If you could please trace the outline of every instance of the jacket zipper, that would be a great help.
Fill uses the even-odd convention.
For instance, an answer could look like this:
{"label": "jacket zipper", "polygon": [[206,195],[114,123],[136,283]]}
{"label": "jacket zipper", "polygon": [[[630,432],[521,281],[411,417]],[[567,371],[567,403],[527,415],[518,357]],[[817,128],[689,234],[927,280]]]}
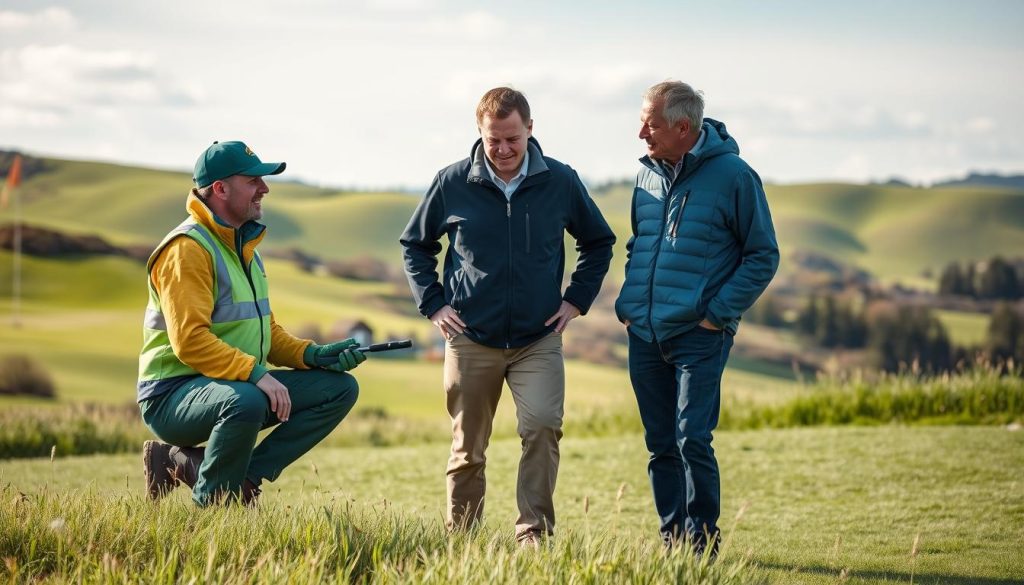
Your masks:
{"label": "jacket zipper", "polygon": [[[654,341],[658,342],[654,328],[653,314],[654,298],[653,292],[654,288],[654,279],[657,264],[660,254],[660,249],[663,238],[659,233],[659,237],[655,239],[654,259],[652,265],[648,278],[648,290],[649,300],[647,304],[648,310],[648,322]],[[664,226],[669,216],[670,190],[671,185],[670,183],[663,206],[663,220],[660,225]]]}
{"label": "jacket zipper", "polygon": [[670,233],[670,237],[674,239],[677,237],[677,233],[678,229],[686,202],[690,193],[690,190],[686,190],[682,197],[678,211]]}
{"label": "jacket zipper", "polygon": [[530,238],[531,234],[530,223],[530,217],[528,208],[528,204],[526,204],[525,225],[526,223],[526,253],[530,254],[531,249]]}
{"label": "jacket zipper", "polygon": [[254,283],[250,272],[252,263],[246,266],[242,249],[241,233],[236,229],[236,251],[240,265],[241,265],[246,276],[249,284],[258,319],[258,323],[260,335],[260,341],[259,348],[260,352],[258,358],[260,364],[263,360],[264,350],[263,351],[265,341],[263,332],[262,321],[263,316],[261,312]]}
{"label": "jacket zipper", "polygon": [[508,244],[509,286],[509,301],[507,307],[506,349],[510,349],[511,331],[512,307],[514,303],[514,291],[513,264],[512,241],[511,202],[509,199],[506,204]]}

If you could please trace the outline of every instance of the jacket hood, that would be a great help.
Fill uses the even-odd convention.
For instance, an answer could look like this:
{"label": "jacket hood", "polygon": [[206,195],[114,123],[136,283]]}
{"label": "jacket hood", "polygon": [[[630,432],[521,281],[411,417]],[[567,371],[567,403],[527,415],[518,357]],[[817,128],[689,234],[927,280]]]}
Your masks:
{"label": "jacket hood", "polygon": [[740,151],[737,141],[730,135],[724,123],[710,118],[705,118],[701,128],[705,133],[705,142],[695,154],[697,159],[708,158],[725,154],[733,154],[738,155]]}

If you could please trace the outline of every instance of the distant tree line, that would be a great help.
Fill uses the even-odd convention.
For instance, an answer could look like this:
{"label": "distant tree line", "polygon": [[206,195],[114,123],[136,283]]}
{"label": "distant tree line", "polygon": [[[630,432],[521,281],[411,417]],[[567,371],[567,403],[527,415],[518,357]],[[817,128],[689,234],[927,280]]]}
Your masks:
{"label": "distant tree line", "polygon": [[796,331],[813,340],[816,345],[827,348],[861,348],[866,345],[868,338],[868,326],[863,310],[858,310],[852,301],[841,300],[834,295],[826,295],[822,297],[812,293],[807,303],[798,314],[795,324]]}
{"label": "distant tree line", "polygon": [[845,299],[835,295],[811,295],[806,303],[797,313],[791,326],[813,345],[826,348],[866,349],[871,366],[893,372],[916,362],[922,370],[937,372],[950,370],[960,361],[969,360],[979,354],[995,362],[1011,359],[1024,364],[1024,307],[1007,302],[998,302],[991,315],[985,339],[981,346],[969,348],[955,346],[942,323],[929,307],[880,301],[868,303]]}
{"label": "distant tree line", "polygon": [[798,314],[794,324],[796,331],[820,346],[828,348],[866,349],[872,366],[887,371],[895,371],[914,363],[929,371],[945,371],[952,367],[956,357],[947,330],[929,308],[915,305],[899,305],[883,302],[866,305],[832,295],[818,296],[813,294]]}
{"label": "distant tree line", "polygon": [[985,262],[978,263],[968,262],[963,265],[957,262],[952,262],[945,267],[940,276],[938,291],[940,295],[964,296],[979,299],[992,299],[1017,300],[1024,297],[1024,264],[1020,261],[1011,262],[997,256]]}

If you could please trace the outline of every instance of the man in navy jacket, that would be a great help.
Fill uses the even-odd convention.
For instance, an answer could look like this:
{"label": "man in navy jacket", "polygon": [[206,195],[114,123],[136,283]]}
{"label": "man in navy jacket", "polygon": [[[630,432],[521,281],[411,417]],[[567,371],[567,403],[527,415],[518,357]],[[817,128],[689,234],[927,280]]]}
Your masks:
{"label": "man in navy jacket", "polygon": [[[473,146],[469,157],[439,171],[401,237],[406,273],[419,311],[436,325],[446,340],[444,380],[453,438],[447,470],[448,528],[467,528],[482,516],[485,490],[485,452],[503,381],[507,381],[515,403],[523,448],[517,484],[518,517],[515,536],[520,543],[535,544],[554,530],[555,518],[552,499],[558,467],[565,384],[561,335],[569,321],[589,310],[609,266],[615,237],[574,170],[544,154],[533,136],[529,105],[522,93],[502,86],[485,93],[475,112],[481,137]],[[561,291],[565,257],[563,241],[565,231],[576,239],[579,258],[567,289]],[[449,238],[441,283],[436,270],[441,236]]]}
{"label": "man in navy jacket", "polygon": [[617,317],[628,327],[630,376],[645,429],[645,440],[650,454],[649,471],[663,539],[669,546],[685,541],[699,553],[709,547],[715,555],[719,539],[720,487],[718,465],[710,442],[719,417],[721,376],[741,317],[768,285],[778,268],[779,252],[767,202],[759,176],[738,156],[739,148],[722,123],[703,116],[703,96],[684,83],[670,80],[651,87],[644,96],[639,137],[647,143],[648,156],[642,157],[632,201],[632,236],[627,245],[626,277],[616,305]]}

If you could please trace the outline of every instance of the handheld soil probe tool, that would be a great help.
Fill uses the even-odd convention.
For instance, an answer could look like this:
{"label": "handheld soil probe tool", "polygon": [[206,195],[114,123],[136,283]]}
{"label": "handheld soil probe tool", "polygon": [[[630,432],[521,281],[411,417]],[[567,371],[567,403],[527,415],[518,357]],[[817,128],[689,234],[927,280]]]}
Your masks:
{"label": "handheld soil probe tool", "polygon": [[363,353],[387,351],[399,349],[410,348],[413,344],[411,339],[405,339],[407,340],[390,341],[357,348],[357,350]]}

